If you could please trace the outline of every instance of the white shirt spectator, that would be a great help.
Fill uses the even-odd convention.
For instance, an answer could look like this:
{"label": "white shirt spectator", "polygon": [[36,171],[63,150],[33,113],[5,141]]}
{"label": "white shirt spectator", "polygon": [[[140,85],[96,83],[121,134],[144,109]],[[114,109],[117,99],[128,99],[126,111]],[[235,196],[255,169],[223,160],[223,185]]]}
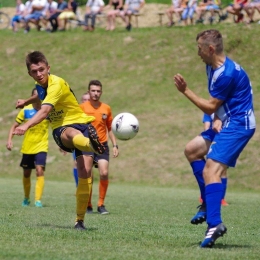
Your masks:
{"label": "white shirt spectator", "polygon": [[50,13],[48,14],[52,14],[50,15],[55,14],[53,13],[57,10],[58,6],[58,3],[54,1],[50,2],[52,3],[47,2],[44,9],[43,13],[45,16],[48,11]]}
{"label": "white shirt spectator", "polygon": [[103,0],[88,0],[86,6],[89,7],[92,12],[97,12],[101,9],[99,8],[104,6],[104,4]]}
{"label": "white shirt spectator", "polygon": [[125,3],[126,6],[127,4],[128,8],[129,9],[133,9],[131,10],[139,9],[142,2],[143,4],[144,0],[126,0]]}

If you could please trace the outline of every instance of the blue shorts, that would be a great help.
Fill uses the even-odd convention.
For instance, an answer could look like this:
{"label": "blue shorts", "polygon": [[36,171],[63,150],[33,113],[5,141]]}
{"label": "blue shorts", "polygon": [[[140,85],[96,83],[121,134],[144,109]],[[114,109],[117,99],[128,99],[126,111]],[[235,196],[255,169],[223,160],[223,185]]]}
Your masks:
{"label": "blue shorts", "polygon": [[46,152],[40,152],[36,154],[23,154],[22,159],[20,165],[23,169],[35,169],[35,165],[39,165],[40,166],[45,167],[46,164],[47,154]]}
{"label": "blue shorts", "polygon": [[206,10],[208,11],[209,10],[217,10],[221,8],[217,5],[211,4],[213,5],[210,5],[206,6]]}
{"label": "blue shorts", "polygon": [[83,154],[83,152],[75,148],[75,149],[68,148],[62,144],[61,136],[62,134],[66,129],[66,128],[70,127],[74,128],[78,130],[86,137],[88,137],[88,125],[90,124],[70,124],[72,125],[68,125],[57,128],[53,130],[53,137],[57,145],[63,150],[67,152],[73,153],[75,150],[75,156],[77,157]]}
{"label": "blue shorts", "polygon": [[219,162],[224,164],[230,167],[235,167],[237,159],[244,148],[253,135],[255,131],[255,129],[246,130],[244,129],[237,129],[223,128],[220,133],[216,135],[210,147],[209,151],[207,155],[207,159],[212,159]]}
{"label": "blue shorts", "polygon": [[216,134],[216,132],[211,129],[213,128],[209,128],[209,129],[202,132],[201,135],[204,139],[209,140],[211,143],[214,139]]}

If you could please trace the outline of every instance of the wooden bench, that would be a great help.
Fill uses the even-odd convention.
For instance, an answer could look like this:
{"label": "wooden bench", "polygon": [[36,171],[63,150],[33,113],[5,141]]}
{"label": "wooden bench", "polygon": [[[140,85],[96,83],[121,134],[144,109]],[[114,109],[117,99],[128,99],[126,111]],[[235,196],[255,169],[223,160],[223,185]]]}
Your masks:
{"label": "wooden bench", "polygon": [[158,11],[160,12],[154,13],[159,16],[159,25],[162,26],[163,22],[162,24],[162,19],[165,14],[166,13],[162,11]]}

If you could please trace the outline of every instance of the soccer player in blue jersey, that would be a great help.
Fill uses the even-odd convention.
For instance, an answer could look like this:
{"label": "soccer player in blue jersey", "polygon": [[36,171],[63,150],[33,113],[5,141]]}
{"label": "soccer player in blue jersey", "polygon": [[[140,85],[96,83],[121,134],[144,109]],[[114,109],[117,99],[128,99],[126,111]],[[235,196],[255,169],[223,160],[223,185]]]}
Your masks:
{"label": "soccer player in blue jersey", "polygon": [[100,154],[104,153],[105,149],[99,141],[96,131],[91,122],[96,119],[92,116],[87,116],[80,108],[76,98],[68,83],[63,79],[50,73],[50,67],[44,54],[38,51],[35,51],[28,54],[26,58],[26,65],[28,70],[28,74],[35,80],[36,88],[38,94],[26,99],[18,99],[15,107],[21,108],[40,99],[41,101],[41,107],[37,113],[29,120],[24,124],[15,128],[13,134],[18,135],[23,135],[32,127],[43,121],[47,116],[50,121],[50,124],[53,130],[53,137],[58,146],[64,151],[69,152],[75,152],[77,158],[78,180],[78,184],[76,194],[76,219],[74,227],[78,230],[85,230],[84,219],[90,193],[92,187],[91,174],[92,164],[85,164],[83,156],[83,152],[94,152]]}
{"label": "soccer player in blue jersey", "polygon": [[[43,193],[44,185],[44,174],[47,156],[48,148],[48,132],[49,122],[46,118],[42,122],[29,129],[25,134],[21,149],[22,159],[20,165],[23,169],[23,177],[24,199],[21,206],[29,206],[30,202],[31,179],[31,175],[32,169],[36,169],[36,175],[37,177],[35,187],[35,206],[41,209],[42,205],[41,198]],[[18,114],[14,123],[11,127],[9,131],[7,143],[6,148],[11,151],[13,146],[12,137],[13,139],[13,133],[16,127],[17,127],[21,124],[26,122],[36,114],[41,107],[40,100],[34,103],[23,108]],[[35,87],[32,91],[32,95],[35,95],[37,91]]]}
{"label": "soccer player in blue jersey", "polygon": [[228,231],[223,222],[221,216],[221,202],[223,191],[223,186],[221,181],[221,177],[228,167],[235,167],[237,159],[244,148],[254,134],[256,125],[253,104],[253,94],[251,84],[248,75],[241,66],[226,56],[223,49],[223,41],[221,33],[217,30],[212,29],[200,32],[196,38],[198,50],[198,54],[206,65],[206,70],[208,81],[208,90],[210,95],[209,99],[205,99],[195,94],[188,86],[182,75],[178,74],[174,76],[175,85],[180,92],[188,98],[191,102],[205,113],[210,114],[215,113],[213,125],[213,130],[217,132],[209,149],[204,169],[198,169],[203,171],[203,177],[205,185],[204,193],[206,206],[206,219],[208,226],[205,237],[200,246],[203,247],[212,247],[217,239]]}

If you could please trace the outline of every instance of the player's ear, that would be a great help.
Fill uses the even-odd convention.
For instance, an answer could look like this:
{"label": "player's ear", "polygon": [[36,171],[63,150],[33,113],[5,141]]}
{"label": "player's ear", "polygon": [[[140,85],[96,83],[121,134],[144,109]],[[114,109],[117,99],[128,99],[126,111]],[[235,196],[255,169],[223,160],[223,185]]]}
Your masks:
{"label": "player's ear", "polygon": [[47,66],[48,74],[50,74],[50,66],[49,65]]}

